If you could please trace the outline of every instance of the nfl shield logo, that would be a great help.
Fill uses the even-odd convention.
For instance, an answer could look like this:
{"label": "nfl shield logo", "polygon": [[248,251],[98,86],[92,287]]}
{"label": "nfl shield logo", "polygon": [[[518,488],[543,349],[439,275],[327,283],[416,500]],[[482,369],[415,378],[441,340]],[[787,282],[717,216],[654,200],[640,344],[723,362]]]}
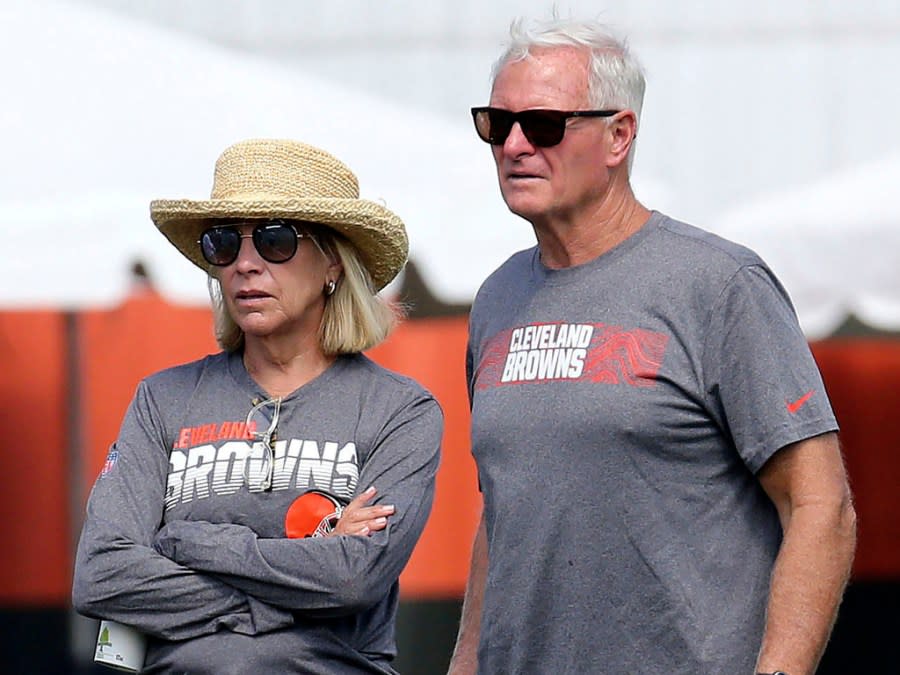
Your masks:
{"label": "nfl shield logo", "polygon": [[114,467],[118,459],[119,454],[117,450],[113,449],[109,453],[102,468],[101,473],[101,477],[107,475]]}

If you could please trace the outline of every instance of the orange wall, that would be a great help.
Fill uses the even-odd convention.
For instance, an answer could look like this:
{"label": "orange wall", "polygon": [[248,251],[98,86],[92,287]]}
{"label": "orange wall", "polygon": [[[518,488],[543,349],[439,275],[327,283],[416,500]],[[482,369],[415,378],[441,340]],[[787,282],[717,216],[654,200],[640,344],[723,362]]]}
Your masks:
{"label": "orange wall", "polygon": [[[114,310],[81,312],[76,318],[80,381],[68,387],[65,319],[59,312],[0,312],[0,347],[4,364],[0,371],[0,431],[3,435],[2,467],[6,482],[0,496],[4,550],[0,563],[0,605],[58,605],[68,603],[71,566],[70,498],[68,412],[80,411],[84,452],[82,478],[73,484],[83,493],[74,499],[81,505],[102,464],[139,378],[164,367],[197,358],[216,350],[208,309],[171,306],[151,293],[143,293]],[[460,597],[464,589],[471,541],[480,509],[474,465],[469,450],[469,418],[464,376],[466,317],[409,320],[369,355],[381,364],[417,379],[435,394],[445,412],[445,436],[434,509],[424,535],[400,581],[405,597]],[[828,340],[812,344],[842,428],[842,438],[859,514],[860,537],[854,577],[900,579],[900,413],[900,341]]]}
{"label": "orange wall", "polygon": [[854,567],[854,577],[858,579],[900,579],[900,341],[887,339],[836,339],[812,343],[812,349],[820,368],[841,429],[840,433],[858,517],[858,547]]}
{"label": "orange wall", "polygon": [[67,479],[68,472],[65,427],[65,341],[64,318],[60,312],[0,312],[0,436],[3,440],[0,455],[0,474],[4,477],[0,494],[0,540],[2,544],[0,571],[0,605],[58,605],[68,602],[70,536]]}
{"label": "orange wall", "polygon": [[463,317],[414,320],[403,324],[388,341],[371,352],[371,357],[387,367],[413,377],[431,391],[443,408],[445,425],[442,458],[436,482],[435,504],[426,529],[401,579],[402,595],[420,597],[461,597],[464,591],[472,540],[480,514],[480,502],[474,462],[470,453],[469,432],[469,410],[465,379],[465,351],[467,335],[467,319]]}

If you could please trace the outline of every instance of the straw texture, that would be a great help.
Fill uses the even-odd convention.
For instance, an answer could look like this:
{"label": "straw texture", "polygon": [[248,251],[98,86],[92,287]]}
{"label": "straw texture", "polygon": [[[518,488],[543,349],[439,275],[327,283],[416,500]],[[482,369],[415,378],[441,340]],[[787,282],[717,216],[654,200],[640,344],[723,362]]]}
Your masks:
{"label": "straw texture", "polygon": [[309,221],[327,226],[343,235],[355,245],[372,277],[376,290],[380,290],[400,272],[408,257],[408,241],[404,225],[400,218],[382,205],[359,198],[358,180],[351,170],[337,158],[314,146],[292,140],[256,139],[240,142],[226,149],[216,162],[213,186],[210,200],[154,200],[150,206],[152,220],[173,245],[192,262],[208,272],[210,267],[203,258],[198,243],[201,232],[223,218],[283,218]]}

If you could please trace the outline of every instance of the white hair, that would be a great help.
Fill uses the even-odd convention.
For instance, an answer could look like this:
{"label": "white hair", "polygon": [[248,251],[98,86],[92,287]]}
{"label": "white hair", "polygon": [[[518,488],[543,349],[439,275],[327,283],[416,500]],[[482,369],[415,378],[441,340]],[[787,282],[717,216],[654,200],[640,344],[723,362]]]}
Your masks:
{"label": "white hair", "polygon": [[[565,19],[555,16],[547,21],[534,21],[528,26],[524,18],[514,19],[509,30],[510,38],[503,53],[493,66],[491,77],[492,86],[503,67],[510,63],[525,60],[533,49],[572,47],[589,51],[588,104],[596,109],[632,110],[639,125],[646,83],[643,68],[631,52],[625,40],[614,35],[608,26],[597,21],[587,20]],[[634,143],[629,155],[629,165],[634,151]]]}

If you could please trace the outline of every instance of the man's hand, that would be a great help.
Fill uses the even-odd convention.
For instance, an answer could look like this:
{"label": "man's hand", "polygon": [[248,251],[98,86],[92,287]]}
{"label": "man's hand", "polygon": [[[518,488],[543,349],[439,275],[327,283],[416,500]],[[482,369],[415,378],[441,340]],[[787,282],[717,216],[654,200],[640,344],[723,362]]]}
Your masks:
{"label": "man's hand", "polygon": [[333,531],[329,536],[340,535],[348,535],[367,536],[376,531],[384,529],[387,524],[387,518],[393,514],[395,510],[394,505],[381,505],[365,506],[375,497],[376,489],[373,485],[352,500],[343,510],[340,518]]}

